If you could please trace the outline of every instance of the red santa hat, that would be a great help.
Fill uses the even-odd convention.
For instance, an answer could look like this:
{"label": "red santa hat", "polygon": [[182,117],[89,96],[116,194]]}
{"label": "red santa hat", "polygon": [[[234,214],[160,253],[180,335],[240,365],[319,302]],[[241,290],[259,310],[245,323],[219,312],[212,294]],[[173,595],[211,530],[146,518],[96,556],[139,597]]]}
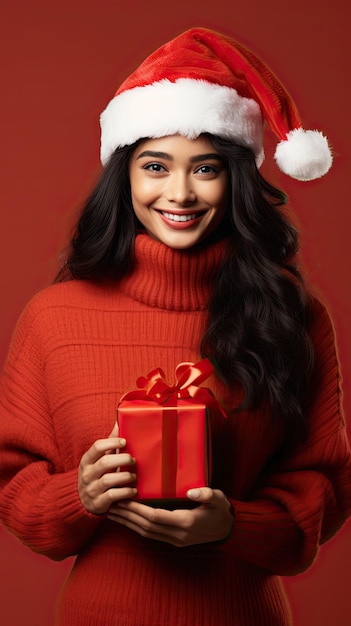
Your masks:
{"label": "red santa hat", "polygon": [[245,47],[227,36],[202,28],[193,28],[181,34],[152,53],[121,85],[101,116],[101,160],[104,165],[116,148],[131,144],[142,138],[155,138],[176,134],[196,139],[201,133],[209,133],[230,139],[253,150],[258,167],[264,161],[263,128],[265,121],[279,140],[275,153],[276,162],[281,170],[295,179],[306,181],[321,177],[331,168],[332,156],[326,137],[318,130],[304,130],[295,104],[283,85],[263,61]]}

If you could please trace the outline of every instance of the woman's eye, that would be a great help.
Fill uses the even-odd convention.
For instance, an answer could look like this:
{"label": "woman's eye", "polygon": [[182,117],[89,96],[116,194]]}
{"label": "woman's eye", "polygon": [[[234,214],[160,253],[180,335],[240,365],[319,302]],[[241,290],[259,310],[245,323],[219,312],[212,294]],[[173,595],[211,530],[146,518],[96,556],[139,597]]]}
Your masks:
{"label": "woman's eye", "polygon": [[196,170],[196,173],[205,174],[214,174],[218,172],[218,170],[213,166],[209,165],[206,165],[202,166]]}
{"label": "woman's eye", "polygon": [[165,171],[165,167],[158,163],[151,163],[144,166],[144,168],[145,170],[158,173],[158,172],[162,172]]}

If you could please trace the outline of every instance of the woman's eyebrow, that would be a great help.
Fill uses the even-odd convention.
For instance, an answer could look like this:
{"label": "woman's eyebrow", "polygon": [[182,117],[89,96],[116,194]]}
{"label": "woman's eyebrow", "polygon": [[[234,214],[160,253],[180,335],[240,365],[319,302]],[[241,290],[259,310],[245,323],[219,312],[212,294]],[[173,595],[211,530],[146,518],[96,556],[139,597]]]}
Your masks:
{"label": "woman's eyebrow", "polygon": [[[138,159],[146,157],[158,158],[173,161],[174,157],[170,154],[165,152],[146,150],[139,154],[137,158]],[[190,158],[190,162],[193,163],[206,160],[211,160],[215,159],[216,160],[223,161],[223,157],[217,153],[208,153],[196,155]]]}
{"label": "woman's eyebrow", "polygon": [[225,160],[223,158],[220,154],[216,153],[206,153],[208,154],[204,154],[196,155],[190,158],[190,162],[193,163],[206,160],[216,160],[221,161]]}
{"label": "woman's eyebrow", "polygon": [[139,154],[137,158],[138,159],[145,157],[159,158],[172,161],[174,160],[172,156],[172,155],[169,154],[164,152],[147,150]]}

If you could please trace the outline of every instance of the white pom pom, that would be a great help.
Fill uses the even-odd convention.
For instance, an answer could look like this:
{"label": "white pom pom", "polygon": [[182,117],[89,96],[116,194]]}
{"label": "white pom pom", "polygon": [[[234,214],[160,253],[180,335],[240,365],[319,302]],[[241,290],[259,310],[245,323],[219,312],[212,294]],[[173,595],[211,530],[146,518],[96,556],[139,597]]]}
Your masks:
{"label": "white pom pom", "polygon": [[313,180],[322,176],[328,172],[332,164],[333,158],[326,137],[320,132],[298,128],[287,133],[286,140],[282,141],[278,144],[274,155],[278,166],[284,173],[298,180],[303,181]]}

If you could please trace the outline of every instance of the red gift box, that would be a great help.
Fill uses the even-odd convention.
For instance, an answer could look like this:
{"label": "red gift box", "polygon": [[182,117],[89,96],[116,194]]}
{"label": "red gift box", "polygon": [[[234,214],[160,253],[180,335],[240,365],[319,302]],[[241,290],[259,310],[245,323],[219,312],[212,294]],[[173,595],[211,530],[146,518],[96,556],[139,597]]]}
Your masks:
{"label": "red gift box", "polygon": [[166,506],[175,502],[177,507],[192,503],[186,497],[187,489],[209,485],[211,478],[211,442],[210,411],[221,410],[211,390],[197,386],[211,375],[214,368],[206,358],[195,365],[191,363],[181,363],[176,369],[177,383],[172,386],[167,384],[163,371],[159,368],[155,369],[146,377],[140,377],[137,381],[138,389],[127,393],[122,397],[118,409],[119,435],[127,440],[126,451],[136,458],[137,492],[136,499],[160,506]]}

